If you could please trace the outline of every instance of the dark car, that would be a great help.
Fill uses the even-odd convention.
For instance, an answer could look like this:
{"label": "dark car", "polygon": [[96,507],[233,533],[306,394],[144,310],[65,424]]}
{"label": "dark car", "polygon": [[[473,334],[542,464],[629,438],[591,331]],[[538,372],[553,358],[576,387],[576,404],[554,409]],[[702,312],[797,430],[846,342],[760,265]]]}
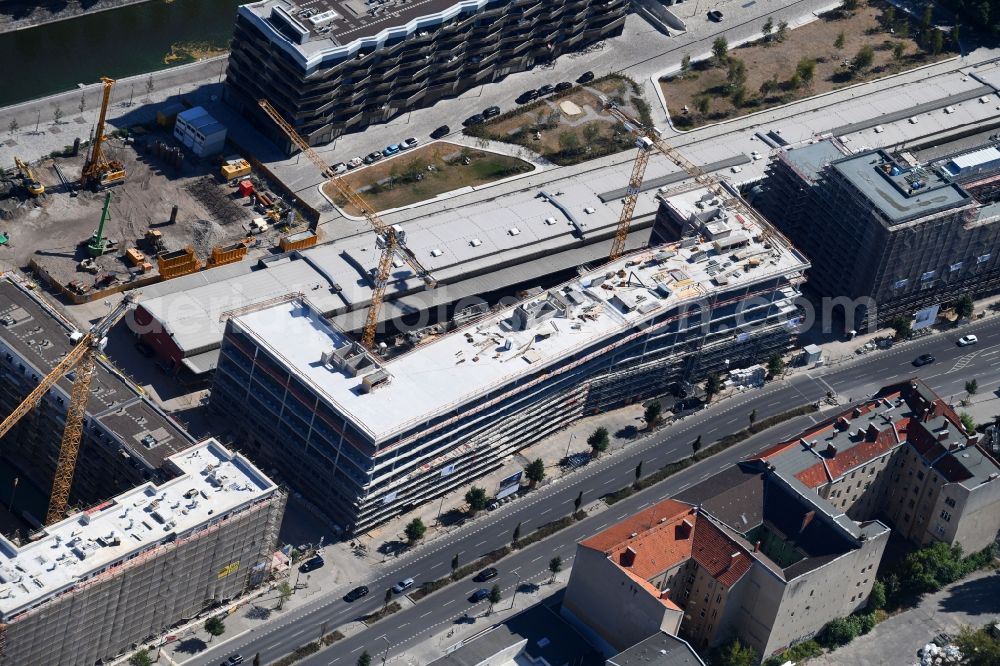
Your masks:
{"label": "dark car", "polygon": [[324,559],[320,556],[316,555],[303,563],[300,567],[300,572],[306,573],[322,567],[325,563]]}
{"label": "dark car", "polygon": [[382,159],[383,155],[380,151],[376,151],[367,155],[363,160],[365,164],[372,164]]}
{"label": "dark car", "polygon": [[473,603],[477,603],[489,597],[489,590],[484,588],[480,588],[473,593],[469,598],[469,601]]}
{"label": "dark car", "polygon": [[536,90],[532,89],[524,92],[515,100],[518,104],[524,104],[532,101],[538,98],[539,94]]}
{"label": "dark car", "polygon": [[467,127],[479,125],[486,121],[482,114],[476,114],[463,121],[463,125]]}
{"label": "dark car", "polygon": [[560,93],[570,89],[574,86],[572,83],[565,81],[557,84],[554,89],[556,93]]}
{"label": "dark car", "polygon": [[933,355],[928,353],[929,354],[923,354],[919,356],[913,361],[913,365],[917,367],[921,367],[933,363],[936,359]]}
{"label": "dark car", "polygon": [[498,106],[490,106],[483,110],[481,115],[485,118],[489,119],[500,115],[501,111]]}
{"label": "dark car", "polygon": [[725,18],[722,12],[718,10],[711,10],[706,13],[709,19],[714,22],[720,22]]}
{"label": "dark car", "polygon": [[349,603],[361,598],[365,596],[369,593],[369,589],[365,586],[360,586],[353,589],[344,596],[344,600]]}
{"label": "dark car", "polygon": [[445,136],[451,132],[450,127],[446,125],[442,125],[429,134],[432,139],[439,139]]}
{"label": "dark car", "polygon": [[594,80],[595,76],[592,71],[586,71],[577,79],[577,83],[581,84],[585,84],[589,82]]}
{"label": "dark car", "polygon": [[483,570],[477,574],[473,579],[477,582],[484,582],[498,576],[498,572],[496,568],[490,567]]}
{"label": "dark car", "polygon": [[543,96],[551,94],[555,89],[555,85],[547,84],[540,87],[537,92],[539,96]]}
{"label": "dark car", "polygon": [[229,657],[226,662],[224,662],[223,666],[236,666],[244,662],[244,657],[238,653]]}

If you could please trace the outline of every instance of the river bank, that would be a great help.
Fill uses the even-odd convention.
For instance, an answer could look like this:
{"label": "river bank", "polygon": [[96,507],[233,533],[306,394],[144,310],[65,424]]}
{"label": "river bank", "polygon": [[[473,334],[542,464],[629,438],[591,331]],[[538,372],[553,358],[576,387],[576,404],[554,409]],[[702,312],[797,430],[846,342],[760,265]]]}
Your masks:
{"label": "river bank", "polygon": [[149,0],[45,0],[39,2],[30,2],[22,0],[7,0],[0,4],[0,34],[74,18],[88,14],[93,14],[134,4],[153,1]]}

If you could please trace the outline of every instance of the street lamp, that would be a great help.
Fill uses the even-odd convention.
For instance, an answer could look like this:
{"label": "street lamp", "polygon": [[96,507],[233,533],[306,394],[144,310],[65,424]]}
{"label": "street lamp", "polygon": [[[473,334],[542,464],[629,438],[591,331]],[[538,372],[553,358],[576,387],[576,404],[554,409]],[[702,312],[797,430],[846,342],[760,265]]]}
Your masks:
{"label": "street lamp", "polygon": [[512,610],[514,606],[515,601],[521,579],[520,573],[515,569],[513,572],[517,574],[517,580],[514,587],[514,591],[512,596],[512,600],[510,608]]}
{"label": "street lamp", "polygon": [[563,467],[562,474],[564,474],[569,466],[569,462],[568,460],[571,446],[574,440],[578,434],[574,433],[570,437],[567,446],[566,453],[564,457],[566,459],[566,463]]}
{"label": "street lamp", "polygon": [[384,633],[380,638],[386,642],[386,648],[384,653],[382,662],[382,666],[385,666],[390,646],[389,640]]}

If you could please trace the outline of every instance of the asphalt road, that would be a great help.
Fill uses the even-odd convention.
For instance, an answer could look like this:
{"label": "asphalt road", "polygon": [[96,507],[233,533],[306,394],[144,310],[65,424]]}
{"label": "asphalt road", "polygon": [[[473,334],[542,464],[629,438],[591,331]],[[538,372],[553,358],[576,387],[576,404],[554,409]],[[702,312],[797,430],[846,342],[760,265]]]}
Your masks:
{"label": "asphalt road", "polygon": [[[984,394],[1000,383],[1000,318],[991,318],[962,327],[953,333],[935,335],[847,361],[837,366],[810,371],[719,402],[574,473],[402,557],[394,566],[382,571],[366,585],[373,591],[368,597],[349,605],[339,597],[347,590],[338,590],[280,617],[281,626],[268,625],[195,656],[186,664],[218,664],[233,651],[252,656],[259,651],[265,664],[316,638],[324,622],[328,631],[377,609],[383,602],[383,591],[404,577],[413,577],[418,583],[442,577],[449,572],[451,556],[457,552],[464,563],[509,543],[515,525],[522,523],[522,533],[570,513],[578,491],[583,491],[585,504],[630,482],[640,459],[647,472],[689,455],[693,439],[701,434],[704,445],[746,427],[749,411],[756,409],[758,420],[822,398],[831,389],[857,400],[890,383],[914,376],[921,377],[946,399],[964,394],[964,383],[975,376]],[[523,579],[546,575],[548,559],[559,553],[569,565],[577,541],[645,505],[672,495],[743,458],[801,430],[811,419],[802,417],[755,436],[545,540],[513,554],[496,565],[502,574],[498,580],[508,599],[518,571]],[[347,663],[354,653],[367,649],[371,654],[382,653],[388,640],[391,655],[428,636],[430,628],[454,620],[473,608],[466,599],[479,585],[467,578],[430,596],[301,663],[307,664]],[[979,335],[979,345],[959,349],[955,344],[957,338],[969,332]],[[938,361],[917,370],[911,360],[926,352],[934,353]]]}

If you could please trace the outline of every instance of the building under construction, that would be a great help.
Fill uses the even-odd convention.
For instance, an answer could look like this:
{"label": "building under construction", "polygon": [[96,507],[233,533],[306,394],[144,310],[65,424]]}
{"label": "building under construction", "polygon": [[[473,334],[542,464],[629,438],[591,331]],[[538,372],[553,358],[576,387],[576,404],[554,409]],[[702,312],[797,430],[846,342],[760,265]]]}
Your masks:
{"label": "building under construction", "polygon": [[851,154],[838,140],[831,139],[776,153],[756,204],[810,259],[809,286],[824,297],[858,299],[858,329],[879,327],[900,316],[916,317],[915,327],[934,323],[938,311],[964,294],[978,298],[1000,291],[1000,203],[996,188],[1000,178],[1000,149],[991,144],[921,164],[909,153],[892,154],[880,149]]}
{"label": "building under construction", "polygon": [[254,459],[275,467],[350,534],[364,531],[500,467],[504,458],[585,415],[665,394],[673,383],[751,364],[771,351],[791,346],[798,314],[795,301],[807,262],[764,223],[735,214],[716,196],[703,189],[693,189],[662,202],[665,217],[680,221],[681,240],[634,253],[449,333],[427,340],[408,352],[386,361],[374,356],[323,317],[308,301],[300,298],[228,318],[211,400],[241,432],[241,440]]}
{"label": "building under construction", "polygon": [[[191,446],[193,439],[147,399],[137,388],[103,360],[99,360],[92,384],[78,462],[73,480],[71,500],[84,505],[100,501],[146,481],[161,482],[169,478],[161,465],[166,458]],[[31,289],[11,276],[0,278],[0,414],[9,415],[74,346],[69,336],[76,328]],[[54,474],[72,386],[71,377],[65,377],[3,438],[3,456],[39,487],[50,488]],[[38,524],[44,516],[24,516],[32,523]]]}
{"label": "building under construction", "polygon": [[62,666],[89,666],[107,661],[209,609],[224,604],[264,581],[268,574],[286,499],[283,492],[244,457],[232,454],[214,440],[208,440],[168,457],[162,464],[170,480],[161,484],[146,483],[47,527],[41,537],[21,546],[0,538],[0,665],[55,664]]}

